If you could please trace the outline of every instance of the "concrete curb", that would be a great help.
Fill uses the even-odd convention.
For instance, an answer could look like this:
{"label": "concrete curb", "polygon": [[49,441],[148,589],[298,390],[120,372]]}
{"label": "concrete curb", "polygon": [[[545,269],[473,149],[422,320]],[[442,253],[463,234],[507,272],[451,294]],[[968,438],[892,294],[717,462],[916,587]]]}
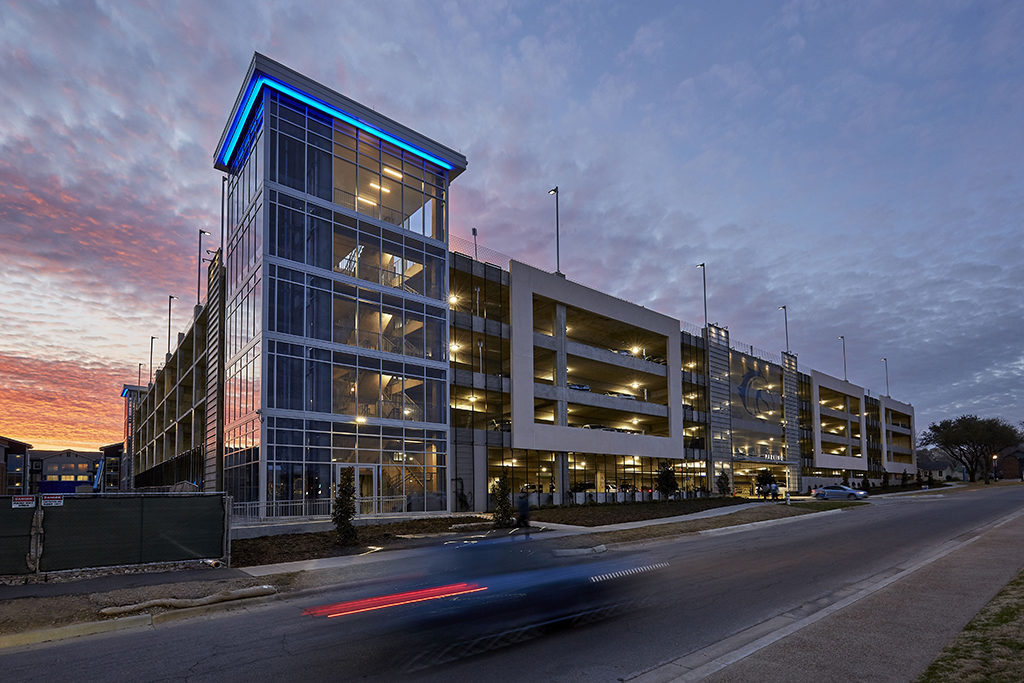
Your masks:
{"label": "concrete curb", "polygon": [[556,549],[552,551],[555,556],[562,557],[567,557],[587,555],[603,553],[607,551],[607,547],[604,545],[599,545],[588,548],[568,549]]}
{"label": "concrete curb", "polygon": [[143,626],[149,626],[152,622],[150,614],[125,617],[110,620],[78,623],[66,626],[29,631],[4,635],[0,635],[0,649],[41,643],[51,641],[116,631]]}

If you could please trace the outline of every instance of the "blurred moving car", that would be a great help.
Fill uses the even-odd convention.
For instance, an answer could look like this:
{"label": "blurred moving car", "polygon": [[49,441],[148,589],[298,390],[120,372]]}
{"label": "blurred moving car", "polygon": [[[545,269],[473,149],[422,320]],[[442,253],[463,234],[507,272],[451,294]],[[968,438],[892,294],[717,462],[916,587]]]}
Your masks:
{"label": "blurred moving car", "polygon": [[822,500],[833,499],[846,499],[851,500],[864,499],[868,497],[868,493],[864,491],[856,489],[843,485],[830,485],[817,488],[811,493],[814,497]]}
{"label": "blurred moving car", "polygon": [[639,556],[591,557],[565,556],[539,542],[513,538],[451,544],[431,553],[420,578],[409,581],[392,592],[307,608],[304,615],[331,619],[347,630],[391,630],[420,638],[414,668],[430,666],[493,647],[513,643],[549,625],[610,615],[654,594],[658,584],[655,576],[669,564],[644,560]]}

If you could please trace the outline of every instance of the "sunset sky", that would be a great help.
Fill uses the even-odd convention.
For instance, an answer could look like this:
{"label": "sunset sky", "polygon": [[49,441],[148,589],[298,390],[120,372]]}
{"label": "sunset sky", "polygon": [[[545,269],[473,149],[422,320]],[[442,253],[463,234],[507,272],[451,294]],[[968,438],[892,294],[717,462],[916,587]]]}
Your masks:
{"label": "sunset sky", "polygon": [[120,385],[134,383],[155,334],[158,363],[166,346],[166,295],[176,293],[173,330],[186,329],[195,295],[197,229],[219,233],[220,174],[211,167],[214,149],[254,51],[259,51],[465,154],[470,168],[452,184],[451,231],[458,238],[478,227],[482,245],[542,268],[554,270],[554,206],[547,189],[560,186],[562,269],[569,278],[693,323],[704,321],[699,262],[707,262],[709,318],[728,326],[734,339],[776,352],[785,346],[781,305],[788,305],[791,346],[802,368],[843,376],[840,334],[846,337],[850,380],[884,394],[883,356],[888,357],[892,396],[916,406],[918,426],[963,413],[1024,420],[1024,228],[1024,3],[1017,1],[578,2],[422,1],[330,2],[6,2],[0,5],[0,86],[5,97],[0,138],[0,434],[44,448],[93,448],[122,439]]}

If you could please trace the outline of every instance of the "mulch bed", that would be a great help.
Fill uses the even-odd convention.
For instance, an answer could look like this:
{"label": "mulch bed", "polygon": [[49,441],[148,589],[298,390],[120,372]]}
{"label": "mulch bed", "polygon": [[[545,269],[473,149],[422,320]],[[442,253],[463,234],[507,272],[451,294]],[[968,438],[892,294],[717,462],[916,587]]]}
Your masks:
{"label": "mulch bed", "polygon": [[574,506],[538,509],[531,512],[531,522],[548,522],[590,527],[627,522],[661,518],[689,514],[717,508],[754,502],[744,498],[700,498],[691,500],[630,503],[589,504]]}

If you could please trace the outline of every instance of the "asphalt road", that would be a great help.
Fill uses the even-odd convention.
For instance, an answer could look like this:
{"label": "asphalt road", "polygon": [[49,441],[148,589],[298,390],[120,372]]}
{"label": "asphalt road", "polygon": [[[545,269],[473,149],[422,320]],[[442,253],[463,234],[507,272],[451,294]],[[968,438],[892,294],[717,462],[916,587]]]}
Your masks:
{"label": "asphalt road", "polygon": [[[308,607],[401,588],[384,574],[374,588],[328,590],[321,594],[159,626],[4,651],[0,657],[5,679],[24,681],[53,679],[102,680],[358,680],[517,681],[529,679],[608,681],[622,679],[711,644],[788,611],[813,603],[825,607],[865,580],[891,573],[963,534],[985,526],[1024,506],[1024,487],[994,487],[988,490],[946,495],[882,498],[838,514],[805,517],[793,522],[714,536],[692,536],[648,545],[639,550],[647,561],[669,561],[655,604],[586,625],[555,629],[526,641],[463,658],[411,674],[400,668],[413,649],[430,652],[453,633],[433,634],[433,643],[415,634],[389,632],[387,609],[353,619],[315,619],[301,614]],[[386,571],[404,575],[417,569],[405,560]],[[823,662],[835,653],[822,651]]]}

